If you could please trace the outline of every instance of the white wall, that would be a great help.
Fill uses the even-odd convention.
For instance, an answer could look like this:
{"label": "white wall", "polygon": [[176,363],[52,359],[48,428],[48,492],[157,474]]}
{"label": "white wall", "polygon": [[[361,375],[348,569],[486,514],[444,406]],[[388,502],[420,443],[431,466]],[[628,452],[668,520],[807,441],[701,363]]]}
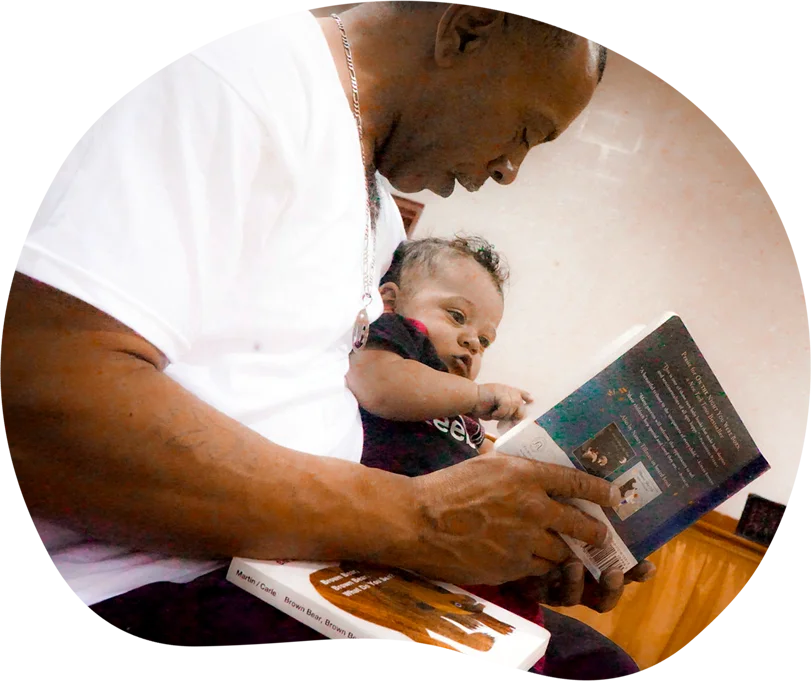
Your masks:
{"label": "white wall", "polygon": [[801,455],[809,399],[809,342],[806,309],[796,263],[783,226],[756,175],[726,136],[695,106],[662,81],[630,61],[612,53],[604,79],[590,107],[559,140],[530,153],[515,184],[504,188],[489,182],[474,196],[460,189],[446,201],[425,192],[410,196],[427,204],[414,237],[465,232],[484,235],[508,256],[513,275],[498,341],[489,352],[480,380],[512,383],[533,391],[538,406],[549,406],[573,390],[613,340],[634,325],[650,323],[668,309],[682,316],[773,469],[719,509],[738,518],[749,491],[786,504]]}

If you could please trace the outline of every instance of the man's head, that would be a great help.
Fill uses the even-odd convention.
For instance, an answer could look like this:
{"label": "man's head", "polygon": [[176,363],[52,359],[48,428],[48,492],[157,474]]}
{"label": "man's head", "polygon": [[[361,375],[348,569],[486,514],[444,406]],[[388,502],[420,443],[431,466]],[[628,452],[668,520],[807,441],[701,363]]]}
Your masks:
{"label": "man's head", "polygon": [[380,291],[387,310],[421,322],[427,328],[427,334],[450,373],[475,379],[480,371],[483,351],[495,341],[497,328],[503,315],[503,291],[508,275],[503,261],[488,242],[479,238],[457,237],[453,239],[431,238],[404,242],[396,251],[392,265],[382,280]]}
{"label": "man's head", "polygon": [[375,141],[375,166],[399,191],[414,192],[427,188],[444,197],[452,192],[456,182],[475,192],[489,177],[502,184],[512,183],[529,149],[558,137],[587,106],[601,77],[605,62],[605,48],[567,31],[523,17],[471,6],[436,3],[392,2],[378,12],[386,29],[376,28],[389,37],[392,65],[388,79],[398,91],[388,93],[384,107],[393,104],[397,111],[383,138]]}

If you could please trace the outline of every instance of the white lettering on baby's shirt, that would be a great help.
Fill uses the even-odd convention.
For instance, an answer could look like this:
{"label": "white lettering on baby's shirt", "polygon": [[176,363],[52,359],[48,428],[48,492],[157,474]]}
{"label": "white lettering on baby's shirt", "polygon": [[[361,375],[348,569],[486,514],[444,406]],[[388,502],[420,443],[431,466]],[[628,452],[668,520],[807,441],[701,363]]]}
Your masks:
{"label": "white lettering on baby's shirt", "polygon": [[476,445],[473,444],[462,416],[455,416],[452,420],[448,418],[429,420],[426,423],[435,427],[442,433],[449,434],[456,440],[460,442],[464,442],[473,449],[477,449]]}

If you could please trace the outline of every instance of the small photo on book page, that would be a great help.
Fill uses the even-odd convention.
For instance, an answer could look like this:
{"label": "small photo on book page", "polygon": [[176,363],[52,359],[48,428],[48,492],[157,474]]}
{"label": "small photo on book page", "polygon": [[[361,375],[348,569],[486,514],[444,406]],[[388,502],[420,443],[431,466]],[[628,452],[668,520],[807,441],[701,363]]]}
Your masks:
{"label": "small photo on book page", "polygon": [[639,462],[630,469],[615,479],[614,484],[619,487],[623,500],[613,509],[620,519],[624,520],[635,513],[661,494],[661,490],[643,463]]}
{"label": "small photo on book page", "polygon": [[615,472],[624,467],[628,467],[630,462],[636,455],[634,450],[621,432],[616,423],[612,423],[599,431],[596,435],[573,450],[572,455],[583,467],[590,474],[610,479]]}

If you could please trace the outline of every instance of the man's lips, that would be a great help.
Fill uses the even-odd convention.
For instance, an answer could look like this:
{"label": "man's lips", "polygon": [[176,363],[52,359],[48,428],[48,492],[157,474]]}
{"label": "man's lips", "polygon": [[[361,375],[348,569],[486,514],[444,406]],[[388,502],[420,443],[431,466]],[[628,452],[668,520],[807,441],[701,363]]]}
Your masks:
{"label": "man's lips", "polygon": [[467,191],[472,193],[478,191],[483,185],[487,178],[481,181],[476,180],[466,175],[454,173],[450,173],[447,177],[447,182],[431,189],[432,191],[443,198],[449,198],[453,193],[457,182]]}
{"label": "man's lips", "polygon": [[436,194],[443,198],[447,198],[451,196],[455,190],[455,186],[456,182],[455,177],[451,175],[448,177],[448,181],[442,184],[437,187],[432,189]]}
{"label": "man's lips", "polygon": [[456,174],[455,177],[456,181],[468,191],[472,193],[478,191],[484,183],[484,181],[478,181],[466,175]]}

